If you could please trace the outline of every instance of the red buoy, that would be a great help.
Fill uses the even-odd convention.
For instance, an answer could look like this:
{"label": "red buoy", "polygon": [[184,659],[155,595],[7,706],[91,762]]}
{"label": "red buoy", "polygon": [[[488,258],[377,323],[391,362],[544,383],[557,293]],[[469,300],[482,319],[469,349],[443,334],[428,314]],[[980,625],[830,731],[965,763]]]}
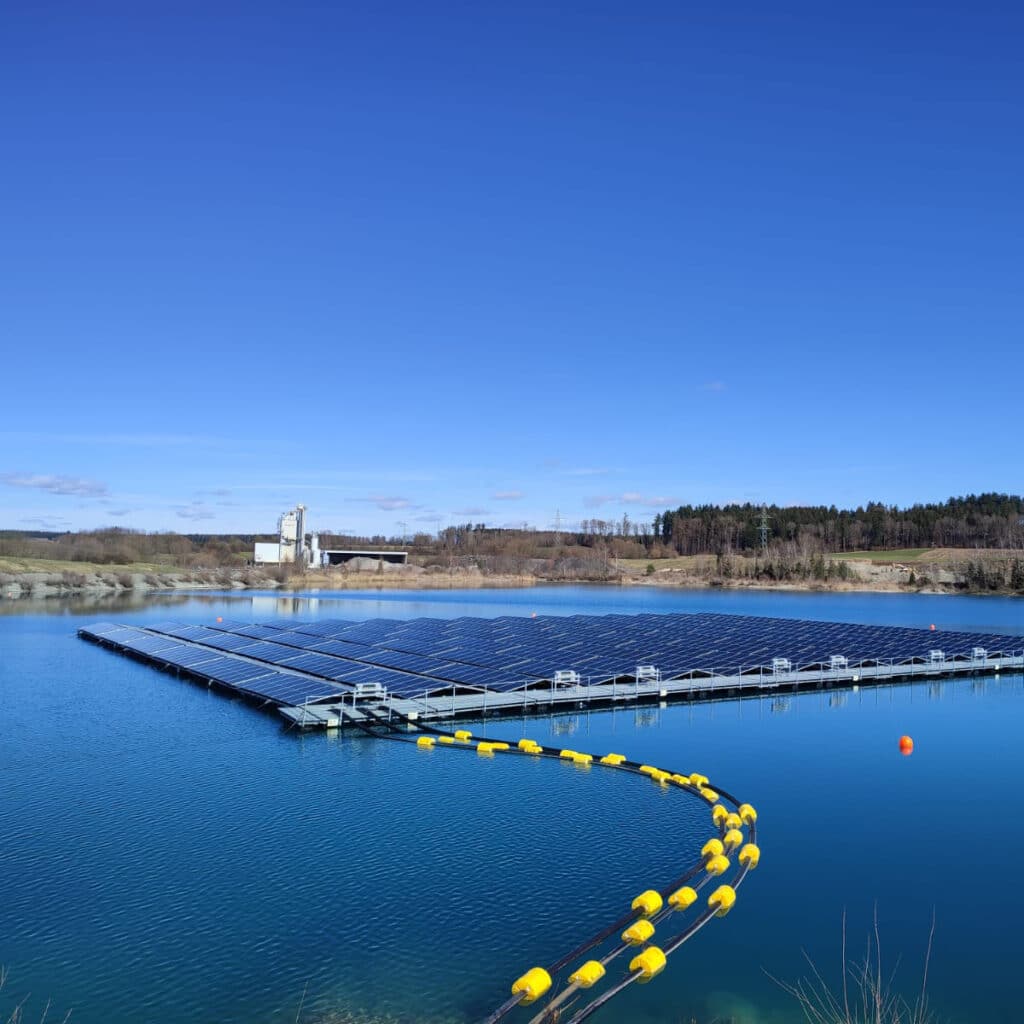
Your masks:
{"label": "red buoy", "polygon": [[935,631],[936,630],[936,626],[933,624],[931,624],[929,628],[930,628],[931,631]]}
{"label": "red buoy", "polygon": [[913,753],[914,745],[913,739],[908,735],[902,735],[899,740],[899,748],[902,755],[907,756]]}

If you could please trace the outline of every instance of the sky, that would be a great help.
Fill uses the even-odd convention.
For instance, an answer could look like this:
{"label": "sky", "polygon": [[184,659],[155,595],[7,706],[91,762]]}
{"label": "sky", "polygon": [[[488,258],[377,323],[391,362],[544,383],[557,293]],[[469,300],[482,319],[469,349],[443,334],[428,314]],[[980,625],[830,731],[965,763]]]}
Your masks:
{"label": "sky", "polygon": [[1024,491],[1021,430],[1024,210],[1024,8],[1010,3],[515,3],[9,3],[0,17],[0,528],[273,532],[279,512],[304,502],[311,529],[394,535],[466,522],[544,527],[592,518],[641,520],[682,503],[912,504],[983,491]]}

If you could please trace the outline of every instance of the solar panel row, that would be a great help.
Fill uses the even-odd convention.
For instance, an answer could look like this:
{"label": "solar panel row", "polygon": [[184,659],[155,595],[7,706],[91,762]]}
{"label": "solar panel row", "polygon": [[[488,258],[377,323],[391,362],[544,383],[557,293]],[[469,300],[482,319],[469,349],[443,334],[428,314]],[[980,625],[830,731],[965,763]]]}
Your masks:
{"label": "solar panel row", "polygon": [[344,687],[322,680],[276,670],[262,664],[218,653],[216,649],[196,647],[173,641],[167,636],[157,635],[132,627],[113,627],[107,623],[99,626],[83,629],[82,633],[95,639],[109,640],[125,650],[145,654],[166,665],[184,669],[248,695],[260,697],[276,703],[297,705],[312,699],[344,695]]}
{"label": "solar panel row", "polygon": [[[948,658],[969,657],[976,646],[994,652],[1024,647],[1024,640],[984,633],[936,633],[926,630],[700,613],[687,615],[626,615],[442,620],[427,618],[409,621],[385,620],[357,623],[340,620],[290,624],[292,635],[331,636],[317,647],[327,653],[348,653],[345,645],[357,640],[364,645],[357,658],[376,664],[463,683],[508,689],[536,679],[549,679],[556,669],[574,669],[595,682],[634,674],[636,664],[656,664],[666,679],[714,671],[731,674],[770,667],[774,658],[788,658],[796,669],[827,665],[832,655],[844,655],[852,666],[878,661],[906,662],[927,659],[931,650],[940,647]],[[406,654],[424,659],[421,663],[401,657]]]}
{"label": "solar panel row", "polygon": [[[279,643],[230,633],[220,623],[217,628],[188,626],[172,623],[160,623],[158,629],[169,637],[184,637],[191,643],[203,645],[213,651],[229,651],[245,658],[341,683],[352,684],[371,682],[379,682],[398,696],[417,696],[450,688],[451,681],[437,679],[423,674],[395,671],[386,667],[339,656],[330,656],[302,645],[292,646],[294,639],[314,639],[304,634],[292,634],[284,630],[274,631]],[[316,645],[321,646],[320,638],[315,638]]]}
{"label": "solar panel row", "polygon": [[992,653],[1024,650],[1024,639],[981,633],[942,633],[918,629],[699,613],[695,614],[520,617],[352,621],[330,619],[308,624],[281,619],[280,624],[243,625],[222,622],[212,627],[169,622],[138,629],[102,622],[90,630],[94,635],[184,667],[201,666],[203,674],[243,690],[255,680],[264,691],[289,692],[302,701],[315,694],[310,687],[327,686],[327,696],[357,683],[379,683],[398,696],[434,695],[456,686],[506,691],[551,678],[556,670],[573,669],[590,683],[633,677],[638,664],[654,664],[666,680],[713,672],[726,674],[770,668],[774,658],[787,658],[795,669],[818,668],[835,655],[845,656],[852,667],[880,661],[899,663],[928,660],[931,650],[942,649],[946,658],[969,658],[978,646]]}

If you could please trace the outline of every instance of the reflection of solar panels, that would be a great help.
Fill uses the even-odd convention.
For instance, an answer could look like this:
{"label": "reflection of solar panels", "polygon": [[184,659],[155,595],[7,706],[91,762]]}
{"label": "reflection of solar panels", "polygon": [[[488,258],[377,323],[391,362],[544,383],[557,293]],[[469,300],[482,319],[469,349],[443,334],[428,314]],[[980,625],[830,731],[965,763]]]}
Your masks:
{"label": "reflection of solar panels", "polygon": [[945,663],[972,661],[980,648],[990,656],[1022,651],[1024,639],[990,634],[939,632],[907,628],[699,613],[695,614],[482,618],[296,622],[289,620],[255,626],[222,622],[213,627],[164,622],[141,629],[102,622],[82,633],[167,664],[190,670],[216,682],[281,703],[300,703],[311,697],[341,694],[360,683],[379,683],[398,697],[483,689],[504,692],[551,681],[556,670],[577,671],[585,684],[634,678],[637,664],[657,666],[664,681],[695,675],[757,673],[788,661],[794,672],[827,668],[838,655],[852,668],[883,663],[903,664],[929,662],[933,650],[941,649]]}

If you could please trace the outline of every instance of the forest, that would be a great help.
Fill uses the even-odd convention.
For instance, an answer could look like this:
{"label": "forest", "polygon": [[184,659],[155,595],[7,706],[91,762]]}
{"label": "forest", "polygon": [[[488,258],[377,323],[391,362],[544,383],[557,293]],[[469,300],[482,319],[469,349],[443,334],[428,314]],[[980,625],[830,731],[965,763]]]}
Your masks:
{"label": "forest", "polygon": [[[938,548],[1024,550],[1024,497],[989,492],[904,508],[871,502],[851,510],[828,506],[684,505],[658,513],[650,520],[588,519],[563,529],[504,528],[469,522],[410,537],[320,534],[321,548],[400,546],[425,564],[473,558],[486,569],[488,560],[525,563],[532,560],[648,559],[652,561],[690,555],[712,555],[719,559],[745,555],[769,561],[799,557],[809,564],[817,557],[853,552]],[[80,532],[0,531],[0,557],[28,558],[113,565],[143,563],[189,569],[245,566],[251,558],[254,541],[273,541],[268,534],[184,534],[114,528]]]}

